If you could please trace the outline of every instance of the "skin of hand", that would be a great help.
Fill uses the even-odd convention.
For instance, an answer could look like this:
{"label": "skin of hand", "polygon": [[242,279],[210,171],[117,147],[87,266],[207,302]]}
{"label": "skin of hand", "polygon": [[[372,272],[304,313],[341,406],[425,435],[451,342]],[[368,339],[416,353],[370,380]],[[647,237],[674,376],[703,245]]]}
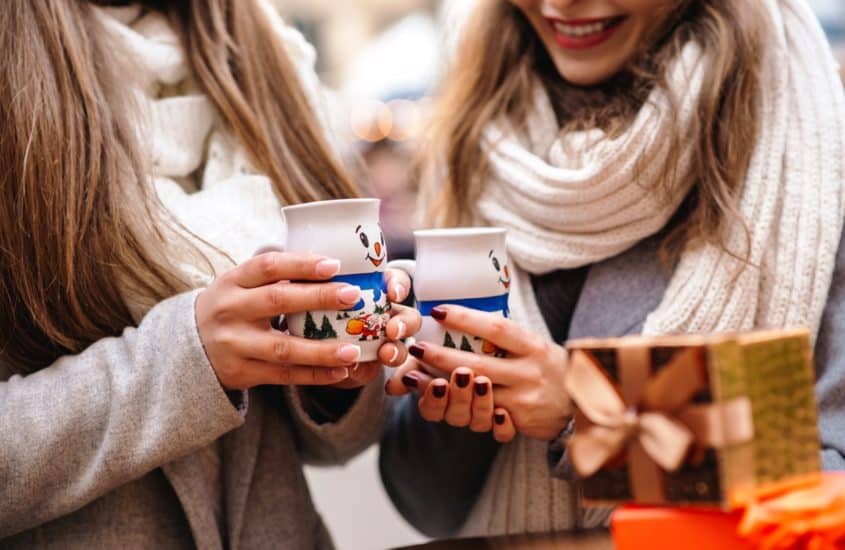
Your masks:
{"label": "skin of hand", "polygon": [[[432,314],[445,328],[478,336],[507,352],[507,357],[501,358],[461,351],[419,341],[408,349],[412,357],[391,377],[386,386],[387,393],[398,395],[414,390],[421,392],[420,413],[424,418],[436,421],[443,420],[452,425],[474,427],[479,431],[489,425],[490,410],[493,414],[493,428],[498,440],[505,441],[510,432],[501,427],[511,424],[517,432],[536,439],[552,440],[566,427],[573,408],[564,387],[567,359],[566,351],[561,347],[521,327],[514,322],[496,315],[451,305],[435,307]],[[458,386],[459,375],[469,374],[469,384],[479,381],[493,385],[482,395]],[[426,365],[450,374],[450,382],[432,378],[426,371]],[[447,386],[443,396],[438,398],[433,391],[443,385]],[[497,426],[502,436],[496,435]]]}
{"label": "skin of hand", "polygon": [[[272,321],[281,315],[302,311],[348,309],[358,301],[361,292],[358,287],[342,283],[315,283],[329,279],[340,271],[340,261],[311,254],[273,251],[257,255],[219,277],[197,296],[195,314],[200,338],[210,362],[222,386],[227,389],[244,389],[263,384],[286,385],[331,385],[342,388],[353,388],[367,383],[377,376],[382,363],[392,366],[400,365],[408,354],[399,339],[413,334],[419,329],[420,321],[418,312],[395,304],[386,331],[389,339],[379,350],[379,361],[359,364],[360,349],[356,344],[338,340],[309,340],[293,336],[273,327]],[[389,297],[397,302],[406,297],[410,282],[402,272],[392,272],[387,275]]]}

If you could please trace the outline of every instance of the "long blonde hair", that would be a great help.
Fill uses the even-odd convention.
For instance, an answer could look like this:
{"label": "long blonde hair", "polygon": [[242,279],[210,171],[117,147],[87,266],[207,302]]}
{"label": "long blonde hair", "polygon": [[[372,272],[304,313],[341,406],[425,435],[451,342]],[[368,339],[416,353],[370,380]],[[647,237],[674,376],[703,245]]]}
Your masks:
{"label": "long blonde hair", "polygon": [[[517,7],[505,0],[482,0],[464,32],[436,103],[428,150],[424,154],[424,198],[427,222],[443,226],[457,225],[472,222],[474,204],[490,168],[481,146],[484,127],[503,116],[517,129],[525,129],[536,81],[541,82],[551,98],[563,129],[599,126],[611,136],[623,133],[655,86],[666,86],[667,67],[689,40],[697,40],[707,55],[708,62],[694,128],[675,127],[668,163],[663,168],[658,187],[666,190],[677,177],[691,177],[695,184],[689,201],[690,215],[666,240],[666,251],[676,252],[682,244],[697,239],[722,242],[718,229],[727,216],[739,216],[734,199],[737,186],[745,179],[757,131],[756,114],[760,84],[759,70],[766,30],[766,16],[757,3],[728,0],[676,1],[663,15],[650,40],[622,72],[600,86],[584,89],[567,84],[559,75],[534,29]],[[692,169],[689,175],[676,174],[677,161],[688,146],[692,151]],[[670,120],[681,119],[669,113]]]}
{"label": "long blonde hair", "polygon": [[[169,220],[148,188],[149,168],[137,141],[127,84],[92,5],[83,0],[4,0],[0,5],[0,129],[0,203],[5,211],[0,217],[0,358],[22,373],[46,366],[62,354],[78,352],[102,337],[118,334],[134,322],[121,292],[127,286],[156,302],[188,288],[161,254],[164,238],[160,226]],[[357,190],[329,148],[281,41],[255,0],[162,0],[142,2],[148,7],[166,12],[181,36],[194,73],[224,119],[247,148],[257,169],[269,176],[280,199],[286,203],[355,196]]]}

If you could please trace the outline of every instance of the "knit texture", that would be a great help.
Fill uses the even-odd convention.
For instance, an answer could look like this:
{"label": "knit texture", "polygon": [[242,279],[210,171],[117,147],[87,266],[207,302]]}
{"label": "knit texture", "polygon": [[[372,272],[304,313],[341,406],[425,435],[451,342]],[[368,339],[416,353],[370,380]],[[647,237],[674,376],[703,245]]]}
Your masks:
{"label": "knit texture", "polygon": [[[749,250],[741,220],[735,220],[724,229],[729,251],[748,252],[748,265],[715,245],[690,247],[684,252],[661,305],[646,319],[645,334],[733,331],[755,328],[805,326],[817,331],[830,280],[845,206],[845,103],[837,66],[817,19],[803,0],[766,0],[774,28],[765,53],[758,119],[761,125],[745,181],[741,184],[738,205],[750,232]],[[674,125],[666,106],[674,97],[682,124],[691,122],[708,56],[691,42],[670,69],[671,90],[655,89],[626,134],[611,140],[597,130],[560,135],[549,100],[538,86],[536,108],[529,120],[527,136],[509,132],[505,123],[490,126],[485,141],[493,174],[478,203],[478,214],[485,223],[509,228],[509,251],[518,265],[532,274],[576,267],[614,256],[661,229],[690,190],[680,184],[669,190],[669,200],[654,189],[656,169],[666,163],[667,143]],[[683,155],[677,173],[689,173],[688,155]],[[649,164],[638,174],[635,166],[645,158]]]}
{"label": "knit texture", "polygon": [[[759,135],[739,199],[739,207],[750,228],[750,266],[745,266],[716,247],[706,246],[685,250],[658,307],[646,319],[644,334],[727,331],[767,327],[807,326],[816,335],[830,286],[843,218],[845,179],[845,100],[837,66],[820,26],[804,0],[763,0],[774,24],[764,63]],[[479,222],[508,228],[508,250],[516,265],[510,303],[512,319],[538,333],[550,337],[531,288],[528,273],[539,274],[586,265],[617,255],[663,228],[689,190],[676,187],[668,204],[649,191],[648,168],[635,181],[633,168],[640,157],[660,167],[669,124],[659,107],[674,93],[684,120],[689,118],[706,58],[696,46],[690,44],[670,72],[678,90],[655,90],[626,135],[610,141],[596,131],[560,135],[548,98],[538,89],[527,136],[511,133],[504,124],[488,128],[486,146],[492,172],[476,208]],[[483,489],[461,532],[467,536],[596,527],[606,522],[607,510],[581,510],[569,483],[550,477],[547,464],[547,444],[520,436],[500,450]],[[745,233],[738,223],[726,228],[730,248],[744,251]],[[685,158],[678,170],[688,169]]]}
{"label": "knit texture", "polygon": [[[139,135],[151,156],[154,187],[162,204],[181,226],[172,228],[181,237],[172,239],[168,254],[186,279],[196,286],[205,286],[216,276],[247,259],[262,245],[283,243],[285,236],[280,202],[269,179],[255,169],[244,146],[220,118],[210,99],[204,94],[191,73],[185,51],[165,15],[157,11],[143,12],[138,5],[128,7],[99,9],[103,23],[115,39],[115,45],[134,79],[138,108]],[[299,32],[285,24],[271,5],[263,0],[258,3],[280,37],[307,97],[328,137],[328,127],[323,90],[314,70],[316,52]],[[209,262],[198,259],[194,248],[184,246],[184,236]]]}

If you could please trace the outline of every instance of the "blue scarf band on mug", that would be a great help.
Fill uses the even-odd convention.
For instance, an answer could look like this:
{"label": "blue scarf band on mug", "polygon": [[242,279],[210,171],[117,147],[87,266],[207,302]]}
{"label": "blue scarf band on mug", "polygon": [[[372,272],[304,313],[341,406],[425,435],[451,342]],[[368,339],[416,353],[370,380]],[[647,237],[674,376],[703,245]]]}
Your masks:
{"label": "blue scarf band on mug", "polygon": [[[359,287],[362,291],[369,290],[373,290],[373,299],[376,303],[382,298],[382,293],[387,291],[384,273],[379,271],[374,272],[342,275],[334,276],[329,282],[336,282],[345,283]],[[358,310],[364,308],[364,301],[362,297],[350,310]]]}
{"label": "blue scarf band on mug", "polygon": [[502,311],[505,317],[509,317],[508,296],[510,295],[506,294],[486,297],[449,300],[424,301],[418,302],[418,309],[421,315],[425,316],[429,316],[432,308],[441,305],[456,305],[487,312],[493,312]]}

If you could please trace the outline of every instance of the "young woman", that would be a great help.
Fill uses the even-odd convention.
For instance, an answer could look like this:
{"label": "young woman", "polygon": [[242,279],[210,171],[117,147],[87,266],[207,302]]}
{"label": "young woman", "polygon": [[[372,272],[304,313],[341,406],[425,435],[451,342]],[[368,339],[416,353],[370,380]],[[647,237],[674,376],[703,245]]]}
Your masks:
{"label": "young woman", "polygon": [[[804,0],[737,2],[718,0],[505,0],[481,2],[469,21],[443,94],[433,142],[433,177],[428,183],[428,223],[443,225],[489,224],[508,228],[513,274],[510,321],[446,304],[431,315],[448,327],[473,333],[508,351],[508,358],[497,359],[420,343],[408,349],[413,357],[387,384],[388,393],[421,392],[421,398],[405,397],[383,440],[381,466],[388,490],[406,517],[427,532],[477,534],[587,528],[603,524],[605,512],[580,510],[575,489],[566,479],[553,478],[568,471],[561,450],[567,439],[572,407],[563,385],[567,356],[560,344],[568,338],[741,330],[759,327],[808,326],[816,336],[824,466],[845,468],[841,389],[845,372],[845,351],[832,336],[845,330],[845,251],[838,254],[845,204],[845,101],[835,62],[818,24]],[[467,437],[424,419],[493,432],[499,441],[515,440],[498,448],[488,436]],[[453,374],[450,381],[430,378],[419,362]]]}
{"label": "young woman", "polygon": [[[0,122],[0,203],[0,387],[0,546],[7,548],[194,548],[331,547],[331,542],[311,502],[301,468],[302,460],[337,463],[376,440],[383,412],[380,363],[358,365],[359,347],[293,338],[270,323],[287,312],[347,308],[359,300],[360,288],[322,282],[339,272],[338,259],[272,251],[249,259],[259,246],[281,239],[279,205],[357,195],[330,147],[321,120],[313,50],[261,0],[151,1],[115,8],[78,0],[11,0],[0,5]],[[398,307],[386,330],[392,339],[416,331],[418,315]],[[379,351],[383,362],[396,364],[406,356],[400,343],[387,343]],[[403,300],[410,282],[397,275],[388,285],[392,300]]]}

